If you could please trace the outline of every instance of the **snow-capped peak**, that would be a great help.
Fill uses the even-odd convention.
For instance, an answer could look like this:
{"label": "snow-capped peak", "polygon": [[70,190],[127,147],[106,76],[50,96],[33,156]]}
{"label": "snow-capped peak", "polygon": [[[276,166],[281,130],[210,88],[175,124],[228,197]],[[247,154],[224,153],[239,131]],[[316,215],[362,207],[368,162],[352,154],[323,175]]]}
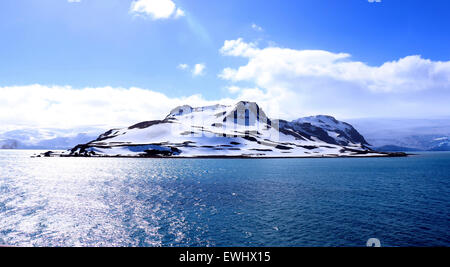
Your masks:
{"label": "snow-capped peak", "polygon": [[[346,145],[352,143],[354,144],[369,145],[363,136],[351,125],[345,122],[339,121],[332,116],[324,115],[317,115],[308,117],[300,118],[291,122],[292,125],[298,128],[303,128],[307,131],[311,129],[311,127],[318,128],[326,131],[328,136],[333,139],[334,139],[337,144]],[[330,139],[327,140],[328,143]]]}

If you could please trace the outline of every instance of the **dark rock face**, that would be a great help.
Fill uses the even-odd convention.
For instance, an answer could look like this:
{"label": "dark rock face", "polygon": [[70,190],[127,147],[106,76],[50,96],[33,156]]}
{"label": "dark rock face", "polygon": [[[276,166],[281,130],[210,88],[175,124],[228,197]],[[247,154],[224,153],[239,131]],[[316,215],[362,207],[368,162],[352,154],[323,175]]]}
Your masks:
{"label": "dark rock face", "polygon": [[[313,137],[328,143],[338,145],[349,145],[349,143],[360,144],[364,146],[369,146],[369,144],[361,134],[351,125],[345,122],[338,121],[334,117],[322,115],[319,116],[302,118],[289,122],[280,120],[280,131],[286,134],[293,131],[294,132],[309,139]],[[297,137],[294,133],[290,135]],[[334,136],[330,136],[331,132]]]}
{"label": "dark rock face", "polygon": [[278,145],[274,148],[282,150],[290,150],[293,148],[281,145]]}
{"label": "dark rock face", "polygon": [[167,157],[180,154],[181,151],[178,149],[174,147],[171,147],[170,150],[145,150],[145,154],[146,153],[143,157]]}
{"label": "dark rock face", "polygon": [[346,124],[351,128],[345,132],[339,131],[339,134],[344,137],[353,142],[354,143],[359,143],[363,145],[370,145],[365,139],[354,127],[347,123],[344,124]]}
{"label": "dark rock face", "polygon": [[115,137],[114,132],[116,132],[120,129],[112,129],[102,134],[95,140],[93,141],[103,141],[113,137]]}
{"label": "dark rock face", "polygon": [[391,157],[404,157],[408,155],[409,154],[407,154],[403,152],[394,152],[390,153],[386,153]]}
{"label": "dark rock face", "polygon": [[142,129],[147,128],[154,125],[163,123],[167,123],[169,121],[165,120],[155,120],[151,121],[147,121],[138,123],[127,128],[130,129]]}
{"label": "dark rock face", "polygon": [[329,136],[327,132],[323,129],[315,126],[309,123],[305,123],[289,122],[290,123],[286,123],[284,128],[289,129],[290,129],[298,134],[307,138],[310,139],[313,137],[315,137],[324,142],[332,144],[338,144],[335,139]]}
{"label": "dark rock face", "polygon": [[249,141],[256,142],[257,142],[259,141],[255,138],[250,136],[247,136],[243,137],[243,138]]}
{"label": "dark rock face", "polygon": [[78,153],[85,153],[87,148],[89,148],[88,144],[81,144],[79,145],[78,145],[71,149],[71,153],[74,153],[78,151]]}

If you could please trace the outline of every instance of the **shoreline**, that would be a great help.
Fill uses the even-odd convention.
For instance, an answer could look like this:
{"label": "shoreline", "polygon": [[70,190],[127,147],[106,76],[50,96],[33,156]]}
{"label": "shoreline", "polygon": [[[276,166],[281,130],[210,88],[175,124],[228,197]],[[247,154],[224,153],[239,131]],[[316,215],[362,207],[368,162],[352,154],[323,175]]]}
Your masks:
{"label": "shoreline", "polygon": [[118,156],[109,156],[105,155],[101,156],[91,156],[57,155],[44,155],[30,156],[33,158],[39,157],[50,158],[48,157],[55,158],[122,158],[145,159],[208,159],[298,159],[323,158],[321,159],[340,158],[384,158],[407,157],[416,155],[418,154],[413,154],[401,152],[395,152],[391,153],[385,152],[385,155],[370,155],[366,156],[362,155],[348,156],[324,155],[320,156],[279,156],[281,157],[271,156],[232,156],[218,155],[216,156],[212,155],[184,157],[182,156]]}

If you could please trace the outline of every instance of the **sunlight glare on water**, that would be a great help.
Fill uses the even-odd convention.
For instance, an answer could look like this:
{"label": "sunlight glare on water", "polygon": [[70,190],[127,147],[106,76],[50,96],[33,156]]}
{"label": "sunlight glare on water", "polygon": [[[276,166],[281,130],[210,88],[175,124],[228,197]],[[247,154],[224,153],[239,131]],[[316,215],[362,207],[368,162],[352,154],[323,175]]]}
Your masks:
{"label": "sunlight glare on water", "polygon": [[425,154],[408,158],[370,159],[264,159],[256,160],[234,159],[135,159],[111,158],[30,158],[36,151],[0,150],[0,244],[24,246],[364,246],[368,238],[378,238],[385,246],[438,245],[449,245],[450,177],[450,153]]}

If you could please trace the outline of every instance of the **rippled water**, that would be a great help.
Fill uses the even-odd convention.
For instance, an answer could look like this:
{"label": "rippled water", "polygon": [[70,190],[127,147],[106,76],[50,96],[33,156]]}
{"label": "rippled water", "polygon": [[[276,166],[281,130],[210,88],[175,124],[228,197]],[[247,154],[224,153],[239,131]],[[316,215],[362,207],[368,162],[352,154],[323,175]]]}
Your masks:
{"label": "rippled water", "polygon": [[428,153],[407,158],[337,159],[159,159],[29,158],[36,151],[0,150],[0,244],[27,246],[364,246],[368,238],[379,238],[383,246],[450,246],[450,153]]}

